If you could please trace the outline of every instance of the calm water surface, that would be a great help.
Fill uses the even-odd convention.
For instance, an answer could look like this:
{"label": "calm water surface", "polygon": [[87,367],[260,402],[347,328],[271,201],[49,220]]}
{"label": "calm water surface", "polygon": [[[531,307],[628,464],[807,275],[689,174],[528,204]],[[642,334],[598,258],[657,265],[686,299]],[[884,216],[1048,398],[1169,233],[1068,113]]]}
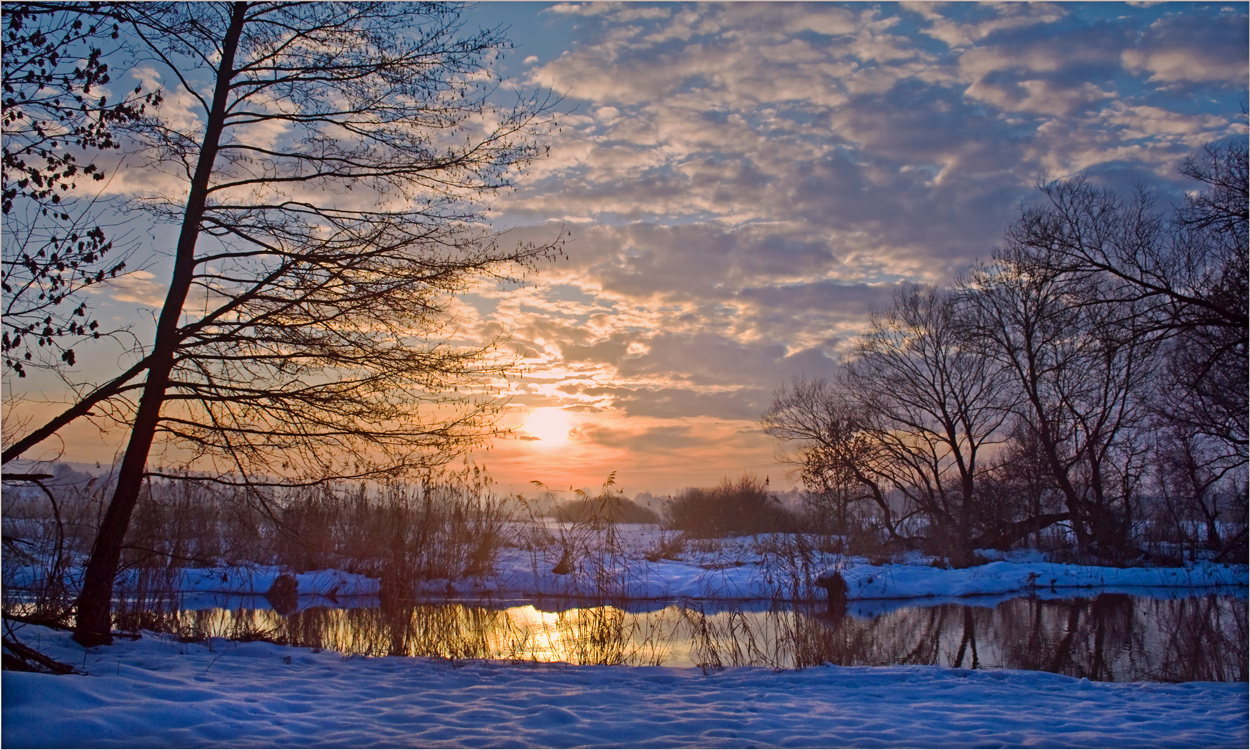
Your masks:
{"label": "calm water surface", "polygon": [[829,663],[841,665],[935,665],[970,668],[1039,670],[1103,681],[1247,681],[1248,665],[1247,602],[1244,593],[1162,598],[1110,593],[1075,599],[1023,598],[902,606],[883,612],[884,606],[856,604],[850,612],[830,612],[824,604],[783,608],[763,603],[680,602],[616,605],[567,602],[499,603],[435,602],[390,607],[308,606],[282,615],[261,599],[205,608],[135,613],[120,619],[119,626],[155,627],[195,635],[254,638],[366,656],[395,655],[569,663],[715,667],[741,665],[793,668]]}

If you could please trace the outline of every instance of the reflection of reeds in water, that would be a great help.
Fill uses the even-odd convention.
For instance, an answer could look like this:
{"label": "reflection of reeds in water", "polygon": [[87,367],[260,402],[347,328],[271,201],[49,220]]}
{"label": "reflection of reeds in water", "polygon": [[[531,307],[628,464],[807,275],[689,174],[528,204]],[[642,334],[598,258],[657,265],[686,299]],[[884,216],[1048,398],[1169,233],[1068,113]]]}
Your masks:
{"label": "reflection of reeds in water", "polygon": [[522,658],[536,662],[559,661],[582,665],[596,664],[613,665],[625,664],[632,665],[663,663],[667,652],[667,640],[657,624],[659,619],[653,613],[633,614],[613,606],[596,606],[572,609],[553,613],[542,612],[529,606],[508,610],[514,621],[524,621],[527,638]]}
{"label": "reflection of reeds in water", "polygon": [[138,567],[115,586],[114,620],[118,629],[124,631],[137,631],[141,630],[164,631],[176,630],[180,605],[177,582],[181,571],[170,564]]}
{"label": "reflection of reeds in water", "polygon": [[256,638],[356,655],[393,655],[581,664],[697,666],[706,670],[749,665],[791,670],[825,664],[877,666],[907,664],[1042,670],[1099,680],[1246,680],[1247,618],[1244,600],[1216,596],[1163,600],[1105,595],[1079,600],[1014,599],[993,607],[953,604],[899,609],[870,618],[853,617],[809,603],[793,607],[769,606],[754,612],[744,603],[717,606],[708,602],[685,602],[649,612],[631,612],[622,607],[589,603],[558,611],[543,611],[532,605],[497,608],[482,604],[430,603],[380,608],[343,609],[312,607],[285,617],[271,610],[219,609],[174,612],[168,628],[186,637]]}
{"label": "reflection of reeds in water", "polygon": [[755,627],[740,609],[708,616],[701,608],[680,607],[682,620],[689,628],[691,644],[690,655],[695,664],[706,671],[725,667],[759,664],[764,652],[760,648],[756,635],[759,628]]}
{"label": "reflection of reeds in water", "polygon": [[349,655],[376,656],[429,656],[456,660],[493,659],[533,662],[566,662],[576,664],[662,664],[668,647],[656,613],[631,614],[612,606],[592,606],[556,612],[542,612],[529,605],[504,609],[453,603],[441,603],[381,608],[346,609],[311,607],[285,617],[272,610],[224,609],[189,610],[172,613],[176,621],[166,628],[186,638],[222,637],[245,640],[261,638],[283,644],[337,651]]}

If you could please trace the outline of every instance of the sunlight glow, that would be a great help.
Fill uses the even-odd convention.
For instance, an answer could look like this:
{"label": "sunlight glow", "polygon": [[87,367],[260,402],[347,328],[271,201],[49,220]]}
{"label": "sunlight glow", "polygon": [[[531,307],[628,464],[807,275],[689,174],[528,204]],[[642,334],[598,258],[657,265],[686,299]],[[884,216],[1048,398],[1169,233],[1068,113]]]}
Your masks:
{"label": "sunlight glow", "polygon": [[569,440],[571,424],[568,414],[562,409],[554,407],[537,408],[529,414],[523,430],[530,435],[539,439],[548,448],[564,444]]}

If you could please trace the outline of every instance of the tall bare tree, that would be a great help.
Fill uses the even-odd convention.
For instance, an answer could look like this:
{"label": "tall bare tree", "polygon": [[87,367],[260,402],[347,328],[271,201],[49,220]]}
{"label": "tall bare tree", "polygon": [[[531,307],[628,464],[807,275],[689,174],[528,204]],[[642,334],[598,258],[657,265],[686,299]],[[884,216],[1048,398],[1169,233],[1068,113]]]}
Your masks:
{"label": "tall bare tree", "polygon": [[1202,186],[1173,211],[1164,210],[1150,193],[1141,189],[1128,197],[1094,185],[1081,177],[1049,183],[1042,188],[1047,201],[1024,212],[1017,229],[1030,233],[1039,250],[1031,260],[1073,277],[1099,277],[1100,291],[1095,304],[1131,303],[1136,325],[1142,331],[1161,332],[1170,339],[1168,396],[1163,403],[1168,418],[1219,442],[1245,462],[1247,453],[1247,363],[1247,347],[1250,334],[1250,187],[1246,137],[1240,136],[1209,144],[1186,160],[1179,171]]}
{"label": "tall bare tree", "polygon": [[1176,254],[1185,260],[1187,286],[1206,306],[1177,306],[1172,316],[1175,332],[1168,355],[1168,375],[1161,411],[1166,421],[1218,447],[1225,464],[1230,459],[1244,467],[1250,457],[1250,396],[1245,385],[1250,375],[1250,204],[1250,164],[1245,137],[1209,144],[1183,163],[1181,172],[1203,185],[1203,189],[1189,195],[1174,217]]}
{"label": "tall bare tree", "polygon": [[[973,306],[979,308],[988,352],[1004,361],[1015,372],[1025,416],[1067,501],[1079,541],[1100,543],[1105,553],[1124,546],[1145,471],[1151,430],[1171,434],[1169,455],[1201,456],[1222,475],[1247,464],[1247,348],[1250,263],[1247,252],[1247,139],[1240,137],[1209,145],[1187,160],[1180,171],[1204,185],[1175,210],[1164,210],[1147,190],[1124,196],[1079,177],[1043,185],[1044,202],[1023,212],[990,265],[976,269],[965,286]],[[1165,491],[1173,493],[1176,477],[1159,477]]]}
{"label": "tall bare tree", "polygon": [[110,641],[110,598],[123,540],[144,479],[154,445],[198,469],[200,477],[246,484],[251,493],[268,486],[399,475],[439,464],[478,442],[489,429],[498,403],[471,394],[507,368],[488,356],[491,346],[460,341],[447,310],[454,295],[483,279],[510,277],[559,252],[559,244],[503,247],[485,225],[483,198],[511,186],[521,167],[537,155],[536,137],[550,120],[550,103],[525,97],[504,108],[486,60],[507,47],[498,31],[463,32],[457,6],[431,4],[231,2],[124,6],[118,11],[147,65],[169,80],[170,96],[190,106],[149,122],[144,131],[149,174],[169,182],[136,203],[182,228],[170,255],[171,278],[151,345],[137,354],[135,367],[80,402],[131,426],[128,446],[86,570],[75,637],[85,645]]}
{"label": "tall bare tree", "polygon": [[[990,264],[976,267],[962,286],[970,309],[976,311],[976,328],[987,356],[997,359],[1013,377],[1014,411],[1031,432],[1030,441],[1042,451],[1056,483],[1063,495],[1078,542],[1113,558],[1123,553],[1131,527],[1148,445],[1144,431],[1149,417],[1149,400],[1158,370],[1161,339],[1151,301],[1122,296],[1116,281],[1105,274],[1074,271],[1056,260],[1057,229],[1047,214],[1027,214],[1010,229]],[[1105,232],[1128,230],[1134,217],[1107,213],[1101,219],[1113,227],[1098,227]]]}
{"label": "tall bare tree", "polygon": [[899,290],[889,310],[874,316],[869,330],[857,342],[854,358],[847,364],[848,383],[862,405],[872,435],[890,458],[888,473],[892,483],[929,520],[931,540],[960,558],[969,558],[980,536],[977,487],[984,447],[998,439],[995,434],[1008,415],[1004,398],[1005,372],[996,360],[983,357],[970,336],[955,294],[930,286],[906,285]]}

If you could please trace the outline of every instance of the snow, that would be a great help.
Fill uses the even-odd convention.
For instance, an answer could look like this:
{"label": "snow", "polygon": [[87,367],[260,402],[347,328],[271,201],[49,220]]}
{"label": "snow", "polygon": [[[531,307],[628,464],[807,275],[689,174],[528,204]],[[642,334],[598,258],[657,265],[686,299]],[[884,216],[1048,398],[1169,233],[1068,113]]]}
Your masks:
{"label": "snow", "polygon": [[941,595],[962,597],[1042,590],[1097,588],[1102,589],[1166,588],[1179,587],[1196,588],[1234,586],[1244,588],[1248,585],[1246,566],[1228,566],[1200,563],[1184,568],[1115,568],[1069,565],[1039,562],[1021,563],[1000,561],[965,569],[947,569],[919,566],[850,564],[840,571],[848,584],[848,599],[911,598]]}
{"label": "snow", "polygon": [[[262,594],[269,591],[282,571],[276,566],[255,566],[251,567],[233,567],[188,569],[180,571],[176,585],[178,590],[184,592],[247,594]],[[321,570],[290,574],[295,578],[298,593],[332,597],[341,596],[373,596],[378,594],[380,586],[377,579],[337,570]],[[123,586],[127,583],[124,577],[121,581]]]}
{"label": "snow", "polygon": [[[562,576],[551,572],[563,554],[559,544],[536,550],[502,547],[493,574],[459,580],[441,579],[419,583],[420,593],[441,595],[510,597],[607,595],[634,600],[713,599],[721,600],[792,599],[795,592],[824,598],[823,591],[804,590],[799,580],[839,572],[847,582],[849,600],[896,599],[1001,595],[1020,593],[1045,595],[1086,588],[1125,592],[1141,589],[1232,587],[1245,590],[1250,584],[1247,566],[1196,562],[1180,568],[1113,568],[1050,563],[1038,552],[1010,553],[1009,558],[965,569],[936,568],[929,557],[918,556],[904,563],[874,564],[863,558],[807,551],[804,556],[791,554],[785,549],[786,535],[735,538],[690,544],[673,559],[647,560],[645,556],[657,546],[662,535],[654,526],[621,524],[621,549],[615,555],[582,554],[574,572]],[[175,573],[174,588],[183,592],[234,594],[264,594],[283,571],[275,566],[189,568]],[[378,579],[333,569],[294,574],[300,594],[334,597],[377,596],[380,587]],[[17,587],[28,586],[40,576],[37,569],[6,570],[6,577]],[[133,584],[133,570],[119,578],[121,588]]]}
{"label": "snow", "polygon": [[1063,747],[1244,747],[1250,743],[1246,684],[1095,683],[1051,674],[1003,670],[990,672],[926,667],[824,667],[781,673],[759,668],[733,668],[706,674],[694,669],[449,662],[422,658],[351,658],[264,643],[182,643],[154,636],[89,650],[76,646],[67,633],[29,626],[20,631],[24,642],[91,674],[64,676],[3,672],[3,743],[4,747],[317,746],[704,747],[980,747],[1037,745]]}

